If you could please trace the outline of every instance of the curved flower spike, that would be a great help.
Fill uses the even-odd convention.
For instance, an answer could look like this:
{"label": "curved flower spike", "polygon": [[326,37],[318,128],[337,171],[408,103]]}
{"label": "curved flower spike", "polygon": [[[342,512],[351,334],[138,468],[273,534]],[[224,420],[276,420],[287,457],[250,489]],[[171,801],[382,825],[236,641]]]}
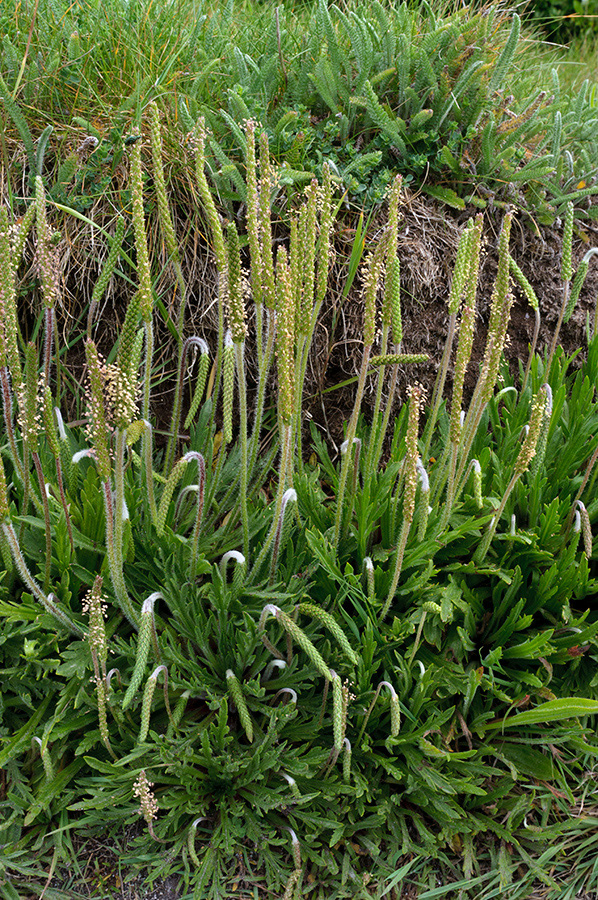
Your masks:
{"label": "curved flower spike", "polygon": [[273,672],[275,668],[282,669],[286,668],[287,664],[285,660],[279,659],[274,659],[269,662],[266,667],[263,674],[262,679],[262,683],[268,681],[272,676]]}
{"label": "curved flower spike", "polygon": [[198,824],[203,821],[207,821],[207,817],[201,816],[194,819],[189,828],[187,842],[189,854],[190,857],[195,866],[199,868],[201,864],[196,852],[194,842],[196,829]]}
{"label": "curved flower spike", "polygon": [[122,705],[123,712],[128,708],[142,680],[149,654],[149,650],[154,626],[154,604],[157,599],[163,599],[163,595],[159,592],[154,592],[147,597],[142,606],[138,636],[137,656],[134,669],[129,686],[125,694]]}
{"label": "curved flower spike", "polygon": [[242,579],[246,564],[246,560],[244,555],[240,551],[232,550],[224,554],[220,562],[220,570],[223,580],[226,582],[227,569],[229,561],[233,561],[236,563],[235,570],[235,574],[233,579],[233,583],[237,581],[239,574]]}
{"label": "curved flower spike", "polygon": [[280,772],[280,775],[286,780],[290,787],[292,793],[294,797],[299,798],[301,797],[301,794],[294,778],[286,773],[284,772]]}
{"label": "curved flower spike", "polygon": [[286,687],[280,689],[275,695],[274,699],[278,698],[281,694],[286,693],[290,694],[292,703],[297,704],[298,696],[296,691],[291,688]]}
{"label": "curved flower spike", "polygon": [[74,454],[73,453],[72,462],[76,464],[80,462],[82,459],[87,457],[92,459],[95,461],[96,458],[94,450],[91,448],[86,448],[86,449],[79,451]]}

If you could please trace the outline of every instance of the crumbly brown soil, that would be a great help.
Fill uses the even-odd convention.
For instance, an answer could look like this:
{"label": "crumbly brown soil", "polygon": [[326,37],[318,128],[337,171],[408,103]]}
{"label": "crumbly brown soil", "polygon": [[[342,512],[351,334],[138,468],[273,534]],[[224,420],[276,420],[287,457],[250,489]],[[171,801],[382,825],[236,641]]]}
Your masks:
{"label": "crumbly brown soil", "polygon": [[[430,361],[421,365],[404,367],[399,378],[398,399],[403,400],[407,385],[418,380],[431,392],[446,339],[448,318],[447,300],[459,237],[466,222],[476,211],[454,212],[422,195],[407,196],[402,209],[402,224],[398,245],[402,276],[403,353],[428,353]],[[539,300],[542,321],[538,346],[540,353],[550,344],[563,298],[563,287],[560,277],[561,227],[531,229],[527,220],[516,216],[511,230],[511,253],[534,288]],[[329,385],[356,374],[360,361],[363,306],[356,286],[343,305],[342,326],[325,370],[322,365],[323,354],[316,355],[318,377],[321,385]],[[497,269],[497,247],[503,212],[492,210],[484,214],[484,245],[478,287],[478,325],[465,389],[472,390],[484,351],[491,296]],[[526,363],[535,322],[535,315],[516,285],[506,355],[513,375],[517,372],[519,361]],[[561,329],[559,343],[570,353],[586,344],[585,324],[588,313],[592,322],[598,287],[598,270],[598,266],[591,269],[575,311],[569,323]],[[326,400],[326,419],[320,411],[320,418],[337,440],[340,433],[338,423],[346,420],[351,409],[354,385]],[[577,229],[572,258],[575,267],[590,246],[598,242],[597,226],[585,224]],[[312,401],[311,412],[318,417],[318,404]],[[450,392],[452,367],[445,388]],[[373,395],[375,381],[371,379],[369,397]],[[363,405],[367,415],[368,392]],[[325,317],[320,328],[326,328]]]}

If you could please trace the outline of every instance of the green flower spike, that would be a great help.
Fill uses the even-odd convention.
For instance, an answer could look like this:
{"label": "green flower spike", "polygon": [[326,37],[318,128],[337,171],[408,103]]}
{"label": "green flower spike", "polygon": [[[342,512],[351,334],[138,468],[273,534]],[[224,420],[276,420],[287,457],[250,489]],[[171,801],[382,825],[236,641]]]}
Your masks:
{"label": "green flower spike", "polygon": [[374,598],[375,594],[375,580],[374,567],[372,559],[369,556],[364,558],[363,563],[366,574],[367,584],[367,595],[370,600]]}
{"label": "green flower spike", "polygon": [[571,288],[569,299],[564,313],[563,322],[567,323],[572,315],[578,300],[589,270],[590,261],[592,257],[598,254],[598,248],[591,248],[584,256],[575,274]]}
{"label": "green flower spike", "polygon": [[295,868],[289,877],[282,900],[293,900],[297,886],[301,878],[302,869],[300,844],[295,831],[288,826],[286,830],[290,831],[292,842],[292,849]]}
{"label": "green flower spike", "polygon": [[172,713],[166,734],[166,738],[171,738],[178,726],[184,714],[191,691],[185,690],[179,698]]}
{"label": "green flower spike", "polygon": [[346,719],[343,715],[343,706],[344,708],[342,682],[340,676],[335,671],[331,669],[330,674],[332,684],[333,700],[333,711],[332,715],[333,733],[333,739],[334,759],[338,758],[343,746]]}
{"label": "green flower spike", "polygon": [[509,244],[512,221],[512,213],[508,212],[505,216],[499,240],[498,255],[498,268],[491,301],[491,310],[488,331],[487,346],[482,369],[483,384],[481,392],[481,400],[484,405],[491,399],[494,389],[505,345],[513,298],[510,288],[509,265]]}
{"label": "green flower spike", "polygon": [[54,767],[47,744],[48,735],[47,734],[43,742],[39,737],[34,736],[31,741],[32,749],[36,744],[39,746],[40,754],[45,773],[46,783],[51,783],[55,777],[55,772]]}
{"label": "green flower spike", "polygon": [[[152,101],[149,105],[150,111],[150,130],[153,170],[153,179],[157,202],[160,225],[167,251],[171,261],[178,270],[180,268],[178,243],[169,206],[163,166],[163,151],[158,104]],[[184,294],[184,284],[180,284],[181,288]]]}
{"label": "green flower spike", "polygon": [[387,681],[381,681],[378,685],[371,703],[367,711],[358,737],[357,744],[360,743],[370,716],[376,702],[383,687],[386,687],[390,693],[390,731],[391,737],[396,737],[399,733],[401,720],[400,705],[399,699],[395,689],[391,683]]}
{"label": "green flower spike", "polygon": [[308,602],[302,602],[297,607],[299,612],[318,620],[330,631],[339,646],[343,652],[354,665],[358,665],[358,659],[357,655],[350,645],[346,636],[341,628],[331,614],[312,603]]}
{"label": "green flower spike", "polygon": [[280,415],[284,423],[288,425],[292,422],[294,403],[294,347],[295,335],[294,308],[287,255],[284,247],[278,249],[276,272],[277,276],[278,308],[277,360],[278,371]]}
{"label": "green flower spike", "polygon": [[593,540],[590,520],[587,508],[581,500],[577,500],[576,504],[578,508],[575,513],[576,519],[576,525],[579,518],[579,525],[575,530],[581,530],[583,538],[584,548],[584,552],[588,560],[590,560],[592,553]]}
{"label": "green flower spike", "polygon": [[563,299],[550,347],[546,369],[546,375],[549,375],[561,328],[565,316],[570,304],[570,283],[573,276],[572,247],[574,216],[574,207],[572,202],[567,202],[563,231],[561,265],[561,278],[563,282]]}
{"label": "green flower spike", "polygon": [[117,759],[110,742],[106,708],[108,688],[106,670],[108,651],[105,629],[104,619],[106,608],[102,595],[102,588],[103,580],[101,576],[96,576],[93,586],[82,602],[82,610],[88,613],[89,617],[88,643],[90,648],[94,670],[98,711],[99,726],[102,742],[113,759]]}
{"label": "green flower spike", "polygon": [[231,669],[227,669],[226,674],[227,685],[232,699],[235,705],[242,725],[245,731],[248,740],[251,744],[254,738],[253,729],[253,725],[239,681],[234,673]]}
{"label": "green flower spike", "polygon": [[153,305],[153,292],[147,240],[143,199],[143,180],[141,156],[142,143],[138,129],[134,134],[138,139],[132,144],[130,168],[132,207],[132,214],[134,230],[140,298],[140,310],[142,318],[146,323],[151,320]]}
{"label": "green flower spike", "polygon": [[116,225],[109,251],[99,276],[94,286],[88,312],[87,327],[87,336],[91,339],[91,333],[97,309],[103,298],[120,256],[125,230],[125,220],[123,216],[119,215],[116,221]]}
{"label": "green flower spike", "polygon": [[481,215],[471,229],[469,250],[470,254],[470,263],[465,290],[465,298],[461,314],[461,318],[453,379],[453,389],[451,403],[450,434],[450,440],[453,445],[458,444],[462,432],[461,411],[465,376],[471,357],[475,329],[477,284],[478,279],[482,224]]}
{"label": "green flower spike", "polygon": [[[16,299],[15,272],[20,255],[11,247],[10,228],[7,209],[0,205],[0,367],[3,374],[3,394],[11,388],[4,388],[4,380],[8,384],[7,365],[10,370],[10,380],[15,391],[19,390],[22,380],[19,343],[19,332]],[[11,450],[14,457],[12,429],[12,404],[8,405],[6,399],[3,399],[5,419],[11,442]],[[35,203],[29,209],[35,210]]]}
{"label": "green flower spike", "polygon": [[245,320],[244,289],[241,272],[239,237],[234,223],[229,222],[227,226],[228,278],[228,306],[229,324],[233,342],[242,343],[245,339],[247,330]]}
{"label": "green flower spike", "polygon": [[226,583],[228,565],[230,561],[235,563],[232,580],[232,588],[234,593],[237,594],[241,591],[247,570],[246,557],[238,551],[232,550],[224,554],[220,562],[220,571],[223,579]]}
{"label": "green flower spike", "polygon": [[136,661],[130,683],[123,699],[122,706],[123,711],[129,707],[142,681],[149,655],[150,646],[152,642],[152,635],[154,631],[154,605],[157,599],[163,599],[163,595],[157,591],[148,596],[142,605],[138,637]]}
{"label": "green flower spike", "polygon": [[475,554],[474,559],[477,564],[481,564],[484,560],[509,497],[516,483],[529,467],[536,453],[540,436],[542,431],[545,411],[551,402],[550,390],[548,385],[543,385],[534,398],[527,432],[515,463],[512,476],[487,531],[482,540]]}
{"label": "green flower spike", "polygon": [[37,205],[35,199],[28,207],[25,214],[21,220],[12,242],[13,262],[13,268],[15,271],[21,260],[24,248],[31,229],[37,215]]}
{"label": "green flower spike", "polygon": [[304,651],[315,667],[324,677],[327,681],[331,681],[331,674],[329,669],[321,655],[310,640],[293,620],[277,606],[273,604],[266,604],[262,611],[260,618],[258,627],[259,631],[263,631],[266,619],[270,615],[276,618],[277,620],[291,637]]}
{"label": "green flower spike", "polygon": [[473,482],[474,496],[476,504],[479,510],[483,508],[482,489],[482,475],[480,463],[477,459],[473,459],[472,462]]}
{"label": "green flower spike", "polygon": [[262,267],[261,271],[262,283],[262,295],[267,308],[273,310],[276,305],[276,292],[274,270],[274,262],[272,250],[273,243],[272,238],[270,203],[271,194],[276,182],[270,159],[268,138],[265,132],[261,132],[259,140],[260,154],[260,186],[259,221],[261,245],[261,255]]}
{"label": "green flower spike", "polygon": [[414,515],[418,476],[417,465],[419,458],[418,447],[419,417],[424,395],[423,389],[420,385],[410,386],[409,393],[410,397],[406,438],[406,452],[404,466],[404,486],[402,510],[403,514],[403,520],[395,554],[394,571],[385,604],[380,615],[380,621],[384,620],[390,608],[400,577],[405,549]]}
{"label": "green flower spike", "polygon": [[[251,263],[251,280],[253,299],[256,306],[261,306],[262,301],[261,260],[261,249],[259,215],[259,200],[257,180],[255,141],[255,123],[252,119],[246,122],[245,131],[247,147],[246,166],[247,206],[247,232]],[[261,343],[258,339],[258,348],[261,353]]]}
{"label": "green flower spike", "polygon": [[235,373],[235,354],[233,341],[231,331],[227,330],[224,341],[223,366],[223,425],[222,429],[223,437],[223,443],[226,445],[230,443],[232,439],[232,423]]}
{"label": "green flower spike", "polygon": [[544,410],[540,432],[538,439],[534,456],[530,466],[530,478],[534,480],[543,466],[545,457],[552,414],[553,406],[553,395],[552,390],[549,384],[543,385],[546,395],[546,404]]}
{"label": "green flower spike", "polygon": [[535,352],[541,323],[541,319],[539,305],[539,301],[532,286],[512,257],[509,260],[510,271],[530,305],[534,312],[535,318],[534,330],[522,385],[521,392],[525,391],[528,382],[531,365]]}
{"label": "green flower spike", "polygon": [[[196,451],[188,451],[174,466],[164,486],[157,513],[156,529],[160,537],[164,532],[173,494],[190,461],[197,460],[199,472],[198,509],[195,528],[199,531],[203,509],[205,481],[205,463],[202,455]],[[194,529],[194,542],[196,537]]]}
{"label": "green flower spike", "polygon": [[[209,348],[206,342],[201,338],[194,336],[186,339],[181,357],[181,362],[186,361],[186,355],[189,347],[194,346],[198,349],[200,354],[197,369],[196,383],[188,414],[184,424],[185,429],[189,428],[195,417],[203,395],[209,369],[210,358],[209,353]],[[179,373],[180,378],[184,377],[184,374]]]}
{"label": "green flower spike", "polygon": [[200,816],[193,820],[189,828],[187,840],[187,844],[189,855],[192,861],[197,868],[201,868],[201,863],[199,858],[195,849],[195,835],[198,824],[203,821],[206,821],[206,817]]}
{"label": "green flower spike", "polygon": [[101,479],[106,482],[110,480],[111,468],[108,425],[107,424],[103,390],[103,381],[98,352],[95,343],[88,339],[85,346],[89,373],[89,387],[90,395],[89,399],[90,425],[94,454]]}
{"label": "green flower spike", "polygon": [[158,665],[149,677],[145,687],[142,703],[141,720],[141,725],[137,743],[141,744],[146,740],[149,729],[149,725],[151,712],[151,707],[153,696],[159,675],[164,674],[164,691],[165,703],[169,719],[172,719],[168,697],[168,671],[166,665]]}
{"label": "green flower spike", "polygon": [[351,744],[348,738],[344,737],[343,771],[343,782],[347,784],[350,783],[351,777],[351,765],[352,751]]}

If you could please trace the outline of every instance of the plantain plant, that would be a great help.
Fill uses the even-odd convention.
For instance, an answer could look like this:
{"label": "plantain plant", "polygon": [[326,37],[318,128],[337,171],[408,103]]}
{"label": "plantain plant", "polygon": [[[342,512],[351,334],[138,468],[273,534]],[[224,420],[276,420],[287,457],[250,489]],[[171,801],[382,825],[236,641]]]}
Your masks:
{"label": "plantain plant", "polygon": [[[58,828],[96,834],[146,822],[122,859],[150,864],[153,876],[174,872],[202,899],[229,896],[240,879],[253,880],[290,897],[315,881],[322,890],[340,878],[340,896],[354,896],[374,867],[379,887],[395,877],[403,862],[462,848],[463,879],[486,878],[475,852],[487,836],[527,865],[539,830],[576,825],[556,800],[579,795],[586,758],[598,751],[589,717],[597,712],[598,619],[590,601],[598,589],[592,535],[596,515],[598,339],[591,339],[583,367],[573,375],[559,348],[544,361],[535,354],[514,384],[503,360],[511,307],[510,212],[504,216],[485,352],[475,387],[468,398],[463,390],[474,338],[481,219],[465,227],[449,303],[451,326],[430,409],[417,382],[394,416],[398,368],[426,360],[408,353],[409,334],[402,335],[397,239],[402,179],[390,190],[388,221],[362,268],[364,316],[362,362],[341,460],[335,460],[314,429],[310,438],[301,411],[306,364],[329,278],[334,202],[330,172],[298,195],[289,242],[274,253],[269,201],[279,176],[266,138],[250,120],[243,131],[247,149],[247,256],[235,225],[223,226],[205,175],[207,132],[200,122],[187,142],[218,268],[216,347],[185,331],[185,285],[180,283],[178,380],[164,459],[157,450],[152,412],[155,301],[143,193],[141,139],[130,152],[138,278],[114,352],[104,359],[89,322],[85,425],[63,424],[55,369],[54,319],[60,282],[53,277],[43,185],[39,181],[31,212],[16,228],[0,215],[0,369],[5,427],[0,470],[4,700],[0,756],[11,803],[0,801],[4,828],[16,849],[4,865],[18,874],[21,848],[43,853]],[[15,291],[25,231],[35,223],[44,306],[43,352],[20,340]],[[246,347],[253,327],[258,384],[251,410],[246,387]],[[193,344],[201,351],[195,386],[186,384],[185,355]],[[274,379],[275,421],[263,450],[268,384]],[[361,400],[369,380],[375,385],[373,420],[364,423]],[[152,111],[153,167],[159,178],[159,121]],[[456,376],[446,399],[445,371],[454,352]],[[169,210],[161,198],[161,227],[168,233]],[[189,411],[180,437],[181,410],[189,392]],[[517,870],[502,867],[505,886]]]}

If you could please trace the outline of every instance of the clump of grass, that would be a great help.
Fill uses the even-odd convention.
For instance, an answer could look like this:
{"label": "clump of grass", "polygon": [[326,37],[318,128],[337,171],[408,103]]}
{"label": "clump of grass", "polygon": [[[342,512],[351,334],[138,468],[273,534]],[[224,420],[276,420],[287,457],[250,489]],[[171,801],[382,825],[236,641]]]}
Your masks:
{"label": "clump of grass", "polygon": [[[579,199],[578,190],[593,193],[598,157],[593,136],[595,118],[589,81],[570,92],[560,89],[557,73],[535,65],[530,76],[529,58],[538,42],[527,32],[522,40],[520,19],[491,4],[482,11],[420,8],[354,2],[343,8],[321,2],[297,8],[230,2],[211,9],[181,0],[163,5],[112,0],[69,5],[63,0],[41,0],[36,8],[20,4],[6,21],[3,49],[5,73],[0,84],[0,101],[27,149],[31,178],[51,168],[41,147],[55,142],[51,126],[65,125],[67,137],[50,147],[55,177],[51,187],[54,200],[81,209],[103,195],[119,168],[127,142],[134,138],[140,110],[156,100],[167,114],[164,138],[173,185],[180,185],[179,121],[188,132],[202,115],[214,133],[205,152],[221,200],[245,203],[246,140],[242,122],[253,118],[267,131],[272,151],[287,185],[304,185],[321,176],[324,160],[333,164],[333,176],[356,204],[380,204],[395,171],[449,205],[517,204],[542,221],[554,221],[567,201]],[[35,149],[40,114],[51,128]],[[165,238],[172,265],[177,265],[171,241]],[[155,172],[159,196],[163,198],[162,176]]]}

